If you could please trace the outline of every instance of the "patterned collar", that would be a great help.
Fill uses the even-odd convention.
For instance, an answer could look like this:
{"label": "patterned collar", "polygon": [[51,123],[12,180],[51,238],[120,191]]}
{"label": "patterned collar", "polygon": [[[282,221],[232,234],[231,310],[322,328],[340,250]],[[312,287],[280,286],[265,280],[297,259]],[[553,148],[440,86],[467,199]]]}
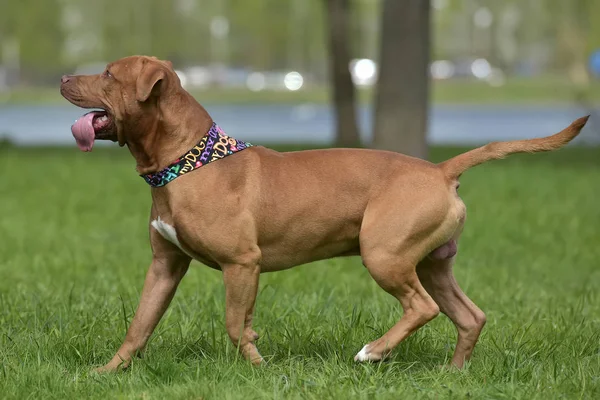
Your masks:
{"label": "patterned collar", "polygon": [[251,143],[241,141],[233,138],[225,134],[223,130],[214,122],[207,134],[203,136],[199,143],[169,166],[162,170],[154,173],[140,175],[151,187],[160,187],[165,185],[178,177],[201,167],[209,163],[223,158],[253,146]]}

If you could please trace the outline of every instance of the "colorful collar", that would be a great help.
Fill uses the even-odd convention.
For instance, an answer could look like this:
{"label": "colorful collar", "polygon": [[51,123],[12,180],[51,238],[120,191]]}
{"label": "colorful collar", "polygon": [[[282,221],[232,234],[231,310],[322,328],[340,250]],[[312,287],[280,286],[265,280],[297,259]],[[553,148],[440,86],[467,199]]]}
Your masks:
{"label": "colorful collar", "polygon": [[241,141],[226,135],[222,129],[214,122],[207,134],[203,136],[199,143],[169,166],[162,170],[155,173],[141,175],[150,186],[155,187],[160,187],[165,185],[178,177],[201,167],[209,163],[223,158],[253,146],[251,143]]}

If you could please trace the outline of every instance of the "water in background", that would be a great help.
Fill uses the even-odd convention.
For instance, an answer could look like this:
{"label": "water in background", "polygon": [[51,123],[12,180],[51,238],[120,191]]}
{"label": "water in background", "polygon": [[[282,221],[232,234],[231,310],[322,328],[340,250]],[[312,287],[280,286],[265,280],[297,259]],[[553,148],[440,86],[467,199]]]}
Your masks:
{"label": "water in background", "polygon": [[[549,106],[468,106],[448,105],[433,107],[431,112],[428,139],[432,145],[477,145],[491,141],[521,139],[545,136],[560,131],[575,119],[587,114],[586,110],[573,107]],[[257,144],[286,143],[332,144],[334,139],[333,116],[330,107],[324,105],[304,104],[300,105],[206,105],[207,109],[214,119],[228,134]],[[72,105],[35,106],[0,106],[0,137],[21,146],[32,145],[75,145],[69,127],[85,111]],[[367,107],[361,107],[359,117],[363,139],[368,143],[372,134],[371,110]],[[600,136],[588,126],[575,141],[585,144],[600,144]]]}

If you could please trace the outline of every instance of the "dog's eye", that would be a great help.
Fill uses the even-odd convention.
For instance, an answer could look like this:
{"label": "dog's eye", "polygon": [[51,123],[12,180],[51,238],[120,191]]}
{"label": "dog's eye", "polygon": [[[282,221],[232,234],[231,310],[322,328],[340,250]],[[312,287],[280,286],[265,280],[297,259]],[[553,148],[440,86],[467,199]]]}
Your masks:
{"label": "dog's eye", "polygon": [[103,75],[106,77],[111,78],[113,77],[111,73],[110,73],[108,69],[104,71]]}

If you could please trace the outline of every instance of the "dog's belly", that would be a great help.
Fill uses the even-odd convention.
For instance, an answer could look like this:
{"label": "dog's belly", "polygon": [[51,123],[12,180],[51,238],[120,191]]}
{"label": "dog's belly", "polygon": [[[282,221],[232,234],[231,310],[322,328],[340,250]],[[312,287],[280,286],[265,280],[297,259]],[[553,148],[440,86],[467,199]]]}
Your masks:
{"label": "dog's belly", "polygon": [[337,217],[333,217],[331,212],[328,216],[319,215],[315,217],[306,213],[303,217],[283,218],[276,225],[277,229],[264,230],[259,233],[258,244],[261,251],[261,271],[275,271],[287,269],[295,266],[329,258],[359,254],[359,241],[360,225],[359,212],[352,215],[341,215]]}
{"label": "dog's belly", "polygon": [[[359,255],[358,226],[340,224],[336,227],[339,229],[326,232],[322,235],[318,236],[295,235],[291,233],[279,236],[277,240],[269,240],[259,244],[261,255],[260,267],[262,272],[268,272],[284,270],[295,266],[333,257]],[[212,268],[220,269],[218,260],[213,259],[206,254],[203,254],[202,247],[206,247],[205,241],[211,242],[211,235],[207,234],[202,238],[195,236],[190,240],[189,233],[178,228],[176,224],[168,223],[159,216],[151,222],[151,227],[156,231],[166,240],[170,242],[192,258]]]}
{"label": "dog's belly", "polygon": [[309,263],[315,261],[337,257],[359,255],[360,253],[358,239],[345,241],[332,243],[319,246],[307,246],[307,243],[299,244],[294,251],[290,251],[288,247],[282,248],[279,246],[269,246],[261,248],[262,255],[261,272],[273,272],[288,269],[298,265]]}

